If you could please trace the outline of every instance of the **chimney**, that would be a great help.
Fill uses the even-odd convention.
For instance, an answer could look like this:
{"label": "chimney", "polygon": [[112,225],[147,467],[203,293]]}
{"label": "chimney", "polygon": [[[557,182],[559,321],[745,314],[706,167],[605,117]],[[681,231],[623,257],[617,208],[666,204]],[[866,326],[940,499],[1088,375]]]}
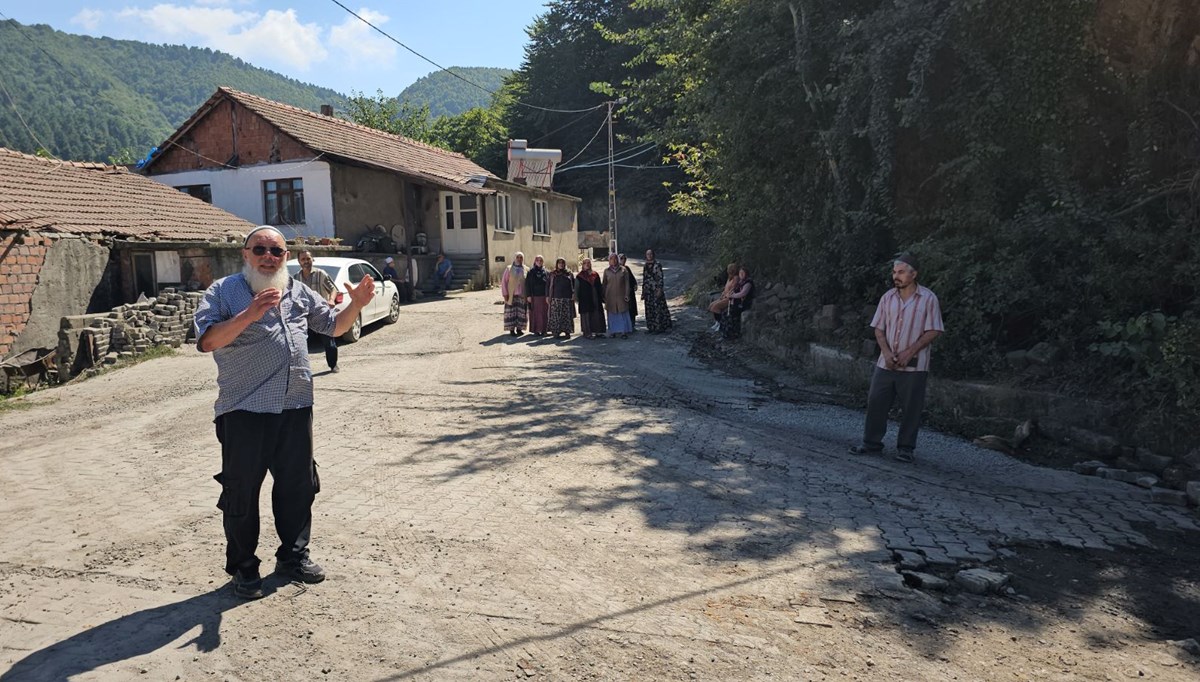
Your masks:
{"label": "chimney", "polygon": [[320,107],[320,114],[324,116],[332,117],[334,115],[333,108],[332,104],[322,104]]}

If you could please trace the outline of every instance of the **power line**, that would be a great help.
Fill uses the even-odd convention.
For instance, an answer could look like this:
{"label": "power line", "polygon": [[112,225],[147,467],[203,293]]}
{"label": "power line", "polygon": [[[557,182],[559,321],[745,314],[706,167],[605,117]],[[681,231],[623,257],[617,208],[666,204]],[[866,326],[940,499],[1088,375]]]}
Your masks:
{"label": "power line", "polygon": [[[614,162],[626,161],[640,155],[652,150],[657,146],[655,142],[647,142],[625,150],[613,158]],[[606,166],[608,163],[608,156],[601,158],[583,162],[575,166],[563,167],[567,165],[562,163],[557,172],[581,168],[590,168]]]}
{"label": "power line", "polygon": [[560,167],[569,164],[585,152],[590,145],[597,139],[599,135],[605,128],[608,122],[608,118],[607,115],[605,119],[601,124],[597,131],[578,153],[569,160],[561,164]]}
{"label": "power line", "polygon": [[[495,95],[498,93],[480,85],[425,56],[392,36],[363,17],[348,8],[338,0],[330,0],[335,4],[380,34],[419,58],[458,79],[491,95]],[[604,103],[585,109],[560,109],[543,107],[527,103],[514,99],[513,102],[518,105],[537,110],[554,113],[579,113],[588,112],[605,107]]]}
{"label": "power line", "polygon": [[587,117],[587,113],[591,113],[589,111],[578,117],[566,124],[548,132],[536,139],[529,142],[530,146],[533,146],[550,136],[575,124]]}
{"label": "power line", "polygon": [[11,107],[23,127],[40,149],[43,149],[52,154],[48,146],[43,143],[36,135],[29,126],[25,120],[16,104],[15,100],[7,89],[2,79],[0,79],[0,89],[7,97]]}
{"label": "power line", "polygon": [[35,40],[26,33],[23,26],[18,22],[8,17],[0,11],[0,18],[10,22],[15,25],[18,31],[24,38],[30,42],[40,51],[52,60],[62,69],[67,70],[66,66],[62,64],[59,60],[47,51]]}

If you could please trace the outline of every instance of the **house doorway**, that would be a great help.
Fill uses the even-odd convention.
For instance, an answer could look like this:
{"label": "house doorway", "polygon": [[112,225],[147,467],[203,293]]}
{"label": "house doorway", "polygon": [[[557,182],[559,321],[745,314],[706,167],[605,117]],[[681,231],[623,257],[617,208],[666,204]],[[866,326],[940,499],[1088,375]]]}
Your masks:
{"label": "house doorway", "polygon": [[152,253],[132,253],[133,265],[135,294],[144,294],[148,299],[157,296],[157,290],[154,259]]}
{"label": "house doorway", "polygon": [[445,192],[441,192],[442,242],[442,251],[448,255],[477,255],[482,253],[481,222],[480,200],[478,196]]}

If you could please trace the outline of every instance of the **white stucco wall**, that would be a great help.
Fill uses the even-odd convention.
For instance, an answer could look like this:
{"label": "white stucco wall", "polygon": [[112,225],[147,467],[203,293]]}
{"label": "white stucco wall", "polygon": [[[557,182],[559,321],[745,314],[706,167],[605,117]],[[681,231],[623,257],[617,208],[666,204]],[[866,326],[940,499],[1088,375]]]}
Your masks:
{"label": "white stucco wall", "polygon": [[288,238],[295,236],[335,237],[335,232],[330,168],[328,163],[320,161],[282,163],[231,169],[185,171],[174,173],[150,175],[151,179],[170,186],[210,185],[213,205],[255,224],[263,224],[264,216],[263,181],[279,179],[301,178],[303,185],[306,222],[303,226],[294,226],[297,234],[293,234],[287,227],[281,229]]}

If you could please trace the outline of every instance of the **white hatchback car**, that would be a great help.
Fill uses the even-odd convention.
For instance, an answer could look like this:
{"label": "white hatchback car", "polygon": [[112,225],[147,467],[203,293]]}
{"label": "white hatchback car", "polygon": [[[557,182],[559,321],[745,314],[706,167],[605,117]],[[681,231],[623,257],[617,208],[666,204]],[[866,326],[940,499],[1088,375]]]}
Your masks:
{"label": "white hatchback car", "polygon": [[[384,280],[380,272],[370,263],[361,259],[338,257],[314,257],[312,266],[325,271],[333,281],[337,291],[334,308],[339,312],[347,307],[350,301],[344,284],[357,285],[367,274],[374,279],[375,295],[371,302],[363,309],[352,327],[338,339],[345,343],[353,343],[359,340],[363,327],[380,320],[388,324],[396,323],[400,313],[400,296],[395,283]],[[293,277],[301,270],[297,259],[287,261],[288,274]]]}

